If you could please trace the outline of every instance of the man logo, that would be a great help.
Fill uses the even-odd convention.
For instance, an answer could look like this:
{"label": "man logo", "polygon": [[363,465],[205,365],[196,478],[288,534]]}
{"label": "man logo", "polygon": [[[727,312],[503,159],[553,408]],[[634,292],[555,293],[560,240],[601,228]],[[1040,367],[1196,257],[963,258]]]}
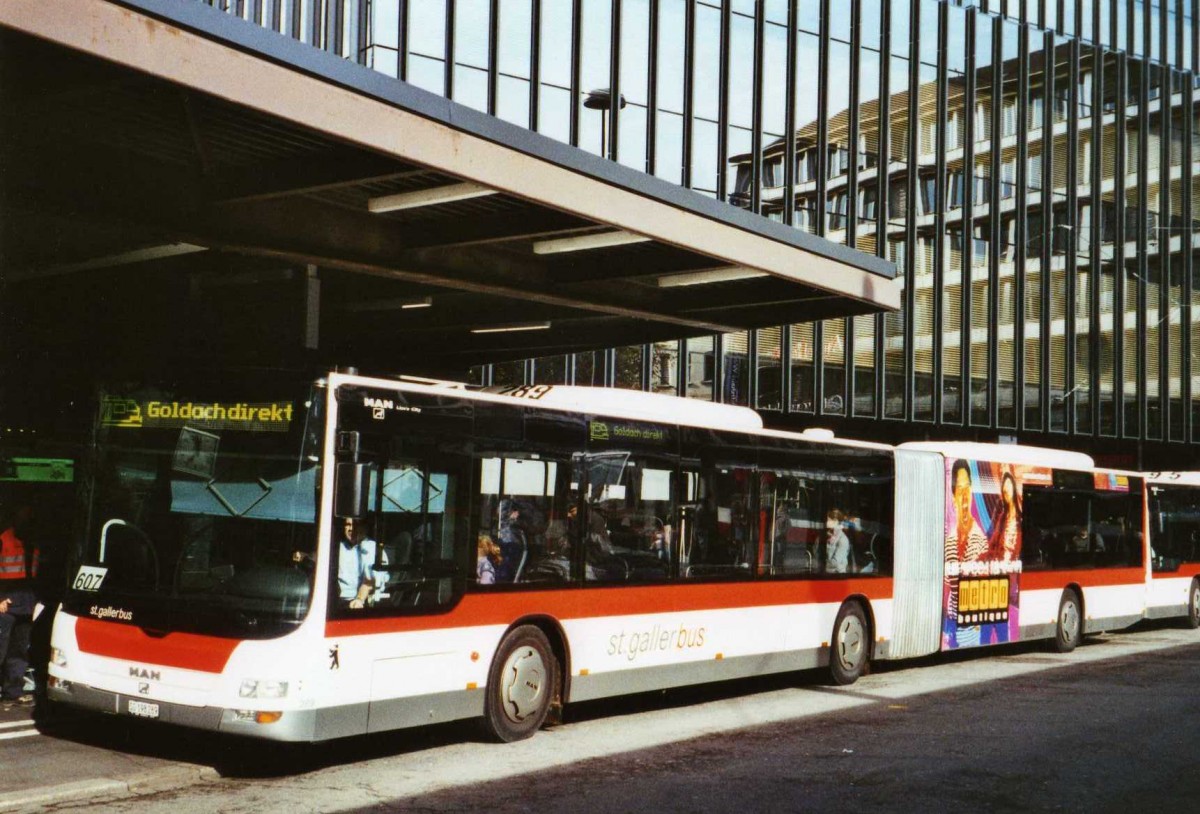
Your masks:
{"label": "man logo", "polygon": [[134,678],[161,681],[161,673],[156,670],[152,670],[142,667],[129,667],[129,676]]}
{"label": "man logo", "polygon": [[139,694],[148,695],[150,691],[150,686],[149,682],[139,682],[138,686],[138,690]]}

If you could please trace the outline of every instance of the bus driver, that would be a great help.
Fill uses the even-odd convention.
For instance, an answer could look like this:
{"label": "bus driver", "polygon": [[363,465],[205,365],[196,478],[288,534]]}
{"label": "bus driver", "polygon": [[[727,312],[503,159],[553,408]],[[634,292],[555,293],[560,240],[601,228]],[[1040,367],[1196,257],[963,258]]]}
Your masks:
{"label": "bus driver", "polygon": [[[353,518],[345,518],[343,522],[343,538],[338,548],[338,567],[337,574],[340,605],[353,609],[363,609],[380,581],[386,582],[386,572],[376,572],[373,567],[376,559],[377,543],[366,535],[362,522]],[[387,565],[385,556],[381,564]]]}

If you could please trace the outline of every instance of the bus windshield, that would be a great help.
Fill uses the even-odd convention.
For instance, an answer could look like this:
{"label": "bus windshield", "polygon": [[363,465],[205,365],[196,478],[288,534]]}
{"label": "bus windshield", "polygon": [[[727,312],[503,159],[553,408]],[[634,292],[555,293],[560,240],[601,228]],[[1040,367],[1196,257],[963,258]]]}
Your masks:
{"label": "bus windshield", "polygon": [[310,604],[316,535],[315,525],[323,404],[315,390],[303,398],[288,397],[287,390],[259,388],[228,393],[230,388],[182,390],[150,389],[104,395],[88,485],[86,535],[76,571],[72,571],[66,607],[78,615],[134,624],[153,631],[182,631],[246,638],[265,638],[284,634],[304,620]]}

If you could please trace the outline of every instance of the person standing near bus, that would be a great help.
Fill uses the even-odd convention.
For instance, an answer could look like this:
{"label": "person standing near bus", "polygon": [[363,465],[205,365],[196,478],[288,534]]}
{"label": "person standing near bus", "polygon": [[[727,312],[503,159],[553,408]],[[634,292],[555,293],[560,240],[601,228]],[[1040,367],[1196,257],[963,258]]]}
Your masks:
{"label": "person standing near bus", "polygon": [[24,690],[33,617],[36,600],[33,588],[33,578],[37,572],[33,550],[26,545],[33,513],[29,506],[21,506],[16,512],[13,522],[0,535],[0,697],[5,705],[31,705],[35,699]]}
{"label": "person standing near bus", "polygon": [[378,586],[380,572],[374,570],[377,551],[377,542],[367,536],[363,521],[345,517],[343,521],[343,538],[339,547],[337,578],[338,578],[339,599],[350,609],[361,609],[365,607]]}

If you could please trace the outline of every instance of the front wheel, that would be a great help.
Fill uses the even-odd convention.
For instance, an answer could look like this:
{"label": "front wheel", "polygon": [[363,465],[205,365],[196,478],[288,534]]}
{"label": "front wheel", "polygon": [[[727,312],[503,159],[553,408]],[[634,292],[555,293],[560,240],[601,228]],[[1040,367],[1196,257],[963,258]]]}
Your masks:
{"label": "front wheel", "polygon": [[1056,633],[1052,645],[1054,651],[1060,653],[1068,653],[1074,650],[1078,644],[1081,636],[1082,624],[1082,618],[1078,596],[1073,590],[1066,590],[1061,600],[1057,618]]}
{"label": "front wheel", "polygon": [[830,672],[833,683],[842,686],[854,683],[866,669],[869,652],[868,626],[861,606],[855,601],[842,606],[835,621],[831,643]]}
{"label": "front wheel", "polygon": [[489,673],[485,706],[484,727],[486,734],[499,742],[512,742],[530,737],[541,727],[547,716],[556,691],[558,664],[546,635],[537,626],[525,625],[512,630],[502,641],[497,651]]}
{"label": "front wheel", "polygon": [[1189,593],[1188,614],[1185,620],[1186,627],[1190,629],[1195,629],[1200,627],[1200,580],[1193,579],[1190,586]]}

